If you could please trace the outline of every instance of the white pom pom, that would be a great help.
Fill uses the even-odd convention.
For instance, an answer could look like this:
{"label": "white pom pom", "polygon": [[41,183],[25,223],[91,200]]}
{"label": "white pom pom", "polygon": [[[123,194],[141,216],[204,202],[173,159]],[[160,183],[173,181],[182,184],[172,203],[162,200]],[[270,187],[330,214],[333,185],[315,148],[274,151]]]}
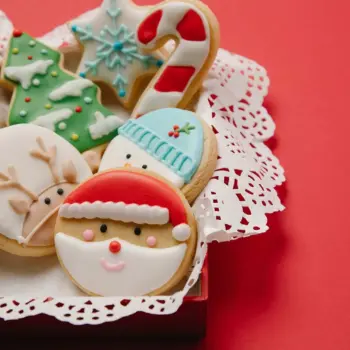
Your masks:
{"label": "white pom pom", "polygon": [[181,224],[174,227],[174,228],[172,232],[174,238],[178,241],[182,242],[188,240],[190,236],[191,232],[191,228],[186,224]]}

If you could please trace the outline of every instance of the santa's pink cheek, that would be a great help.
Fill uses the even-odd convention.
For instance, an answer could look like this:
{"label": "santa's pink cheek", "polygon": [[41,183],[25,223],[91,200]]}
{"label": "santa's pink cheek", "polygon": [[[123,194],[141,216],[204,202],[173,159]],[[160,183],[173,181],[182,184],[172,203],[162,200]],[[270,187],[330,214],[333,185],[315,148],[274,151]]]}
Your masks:
{"label": "santa's pink cheek", "polygon": [[154,247],[157,243],[157,241],[155,237],[153,236],[149,236],[146,240],[147,245],[150,247]]}
{"label": "santa's pink cheek", "polygon": [[94,232],[90,229],[88,229],[83,232],[83,237],[85,241],[92,241],[94,238]]}

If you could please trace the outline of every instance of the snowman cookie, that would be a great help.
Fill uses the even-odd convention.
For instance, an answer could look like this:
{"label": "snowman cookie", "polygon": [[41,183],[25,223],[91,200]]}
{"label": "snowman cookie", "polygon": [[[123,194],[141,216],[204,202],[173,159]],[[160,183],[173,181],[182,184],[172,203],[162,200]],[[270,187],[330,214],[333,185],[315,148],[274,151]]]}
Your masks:
{"label": "snowman cookie", "polygon": [[194,113],[184,110],[169,108],[151,112],[137,119],[131,119],[119,129],[119,134],[112,141],[107,148],[101,161],[99,171],[121,167],[135,167],[150,170],[161,175],[182,191],[191,204],[207,184],[215,169],[217,158],[217,145],[215,135],[206,123],[198,119]]}
{"label": "snowman cookie", "polygon": [[0,162],[0,249],[16,255],[25,256],[42,256],[54,253],[54,227],[59,206],[66,197],[79,183],[92,175],[89,167],[79,152],[65,140],[53,132],[38,126],[26,124],[22,124],[0,129],[0,147],[1,151]]}
{"label": "snowman cookie", "polygon": [[103,296],[126,296],[159,295],[166,293],[184,277],[190,268],[195,252],[197,241],[196,223],[190,207],[181,192],[156,174],[135,169],[115,169],[97,174],[82,184],[68,196],[60,209],[55,229],[55,241],[58,257],[64,269],[78,286],[88,294]]}
{"label": "snowman cookie", "polygon": [[1,76],[3,86],[13,91],[8,118],[8,125],[28,123],[44,127],[56,133],[67,140],[81,153],[89,152],[87,159],[94,169],[93,162],[103,150],[106,144],[117,135],[117,128],[124,123],[125,119],[115,115],[100,103],[100,89],[92,81],[74,75],[63,68],[63,59],[61,53],[45,45],[29,35],[18,30],[14,30],[10,41]]}

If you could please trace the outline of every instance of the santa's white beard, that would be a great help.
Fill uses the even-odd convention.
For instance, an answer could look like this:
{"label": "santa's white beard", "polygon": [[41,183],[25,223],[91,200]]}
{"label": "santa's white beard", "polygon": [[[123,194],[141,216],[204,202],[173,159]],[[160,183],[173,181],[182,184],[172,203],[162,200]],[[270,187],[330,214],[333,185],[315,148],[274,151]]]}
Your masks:
{"label": "santa's white beard", "polygon": [[[103,296],[140,296],[148,294],[158,289],[167,283],[177,271],[183,261],[187,248],[185,243],[172,247],[163,249],[140,247],[123,240],[118,239],[114,239],[98,242],[85,242],[70,236],[63,233],[58,233],[55,237],[55,241],[57,253],[66,269],[72,278],[82,287],[86,290],[95,294]],[[114,254],[110,252],[109,247],[111,241],[118,241],[121,245],[120,253]]]}

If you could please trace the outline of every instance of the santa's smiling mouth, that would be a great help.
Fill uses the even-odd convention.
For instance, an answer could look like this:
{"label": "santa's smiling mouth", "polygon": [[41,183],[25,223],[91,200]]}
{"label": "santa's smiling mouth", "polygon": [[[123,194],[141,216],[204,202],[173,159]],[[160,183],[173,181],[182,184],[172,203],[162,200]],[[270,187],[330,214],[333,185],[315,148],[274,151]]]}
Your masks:
{"label": "santa's smiling mouth", "polygon": [[124,269],[125,265],[126,265],[124,261],[122,261],[118,263],[115,264],[107,262],[108,261],[104,258],[101,258],[100,262],[101,262],[102,267],[107,271],[118,272]]}

